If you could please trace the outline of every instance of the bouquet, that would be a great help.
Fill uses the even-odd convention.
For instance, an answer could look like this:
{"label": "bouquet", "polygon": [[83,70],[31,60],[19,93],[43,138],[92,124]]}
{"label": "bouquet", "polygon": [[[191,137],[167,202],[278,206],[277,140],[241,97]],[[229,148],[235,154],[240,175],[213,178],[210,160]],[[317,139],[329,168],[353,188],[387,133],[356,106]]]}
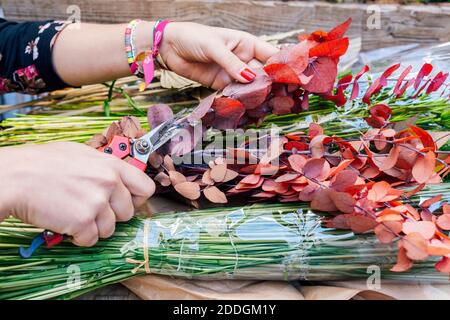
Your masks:
{"label": "bouquet", "polygon": [[[366,86],[360,100],[366,66],[354,76],[346,74],[335,83],[339,58],[348,48],[348,39],[344,35],[351,21],[349,20],[328,32],[320,31],[300,36],[297,44],[287,45],[258,70],[256,80],[249,84],[232,83],[221,92],[208,95],[178,123],[186,137],[170,142],[151,156],[147,172],[158,183],[158,192],[181,198],[198,209],[205,203],[219,205],[245,201],[245,206],[196,210],[189,212],[161,214],[120,224],[112,238],[100,241],[94,248],[76,248],[68,242],[55,248],[43,249],[27,261],[18,257],[17,248],[28,243],[40,230],[10,218],[0,225],[0,299],[23,299],[70,298],[106,284],[121,281],[138,274],[152,273],[194,278],[270,279],[323,281],[367,277],[367,268],[375,265],[386,279],[437,282],[447,281],[450,270],[450,223],[449,186],[444,181],[450,170],[450,158],[448,154],[449,122],[446,73],[440,72],[430,78],[433,67],[425,63],[414,78],[407,78],[413,68],[407,66],[395,80],[391,76],[400,68],[400,64],[393,65]],[[4,131],[14,144],[23,142],[24,133],[34,130],[33,141],[40,142],[56,139],[84,140],[106,124],[111,124],[87,143],[96,148],[105,145],[115,134],[137,139],[145,132],[140,125],[154,127],[174,116],[170,106],[162,104],[149,107],[148,118],[123,117],[112,123],[110,118],[85,117],[90,130],[75,135],[85,118],[29,117],[20,118]],[[226,148],[195,148],[205,136],[221,135],[211,129],[227,130],[243,126],[254,127],[258,138],[243,140],[240,145]],[[334,118],[322,125],[310,120],[300,132],[297,120],[312,116]],[[272,136],[267,129],[272,124],[279,124],[278,135]],[[73,123],[64,134],[60,132],[62,120]],[[260,144],[262,136],[267,143],[265,148],[251,148]],[[188,161],[200,155],[202,164]],[[26,123],[35,119],[39,122],[32,128]],[[194,134],[200,125],[202,135]],[[395,81],[395,87],[387,86],[390,81]],[[265,203],[249,205],[252,201]]]}

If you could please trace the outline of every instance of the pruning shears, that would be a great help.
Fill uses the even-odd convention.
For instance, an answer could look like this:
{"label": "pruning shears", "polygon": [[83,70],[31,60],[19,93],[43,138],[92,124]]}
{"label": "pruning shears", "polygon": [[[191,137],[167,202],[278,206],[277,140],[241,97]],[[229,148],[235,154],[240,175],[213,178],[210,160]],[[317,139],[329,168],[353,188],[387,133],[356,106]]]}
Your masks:
{"label": "pruning shears", "polygon": [[[102,152],[113,155],[126,161],[140,170],[145,171],[147,167],[147,163],[150,155],[179,133],[181,126],[179,121],[184,113],[182,110],[171,119],[162,123],[141,137],[136,139],[131,139],[121,136],[113,136],[107,145],[96,149]],[[22,258],[30,258],[36,249],[45,244],[47,248],[51,248],[64,240],[64,235],[45,230],[33,239],[28,248],[20,247],[18,252]]]}

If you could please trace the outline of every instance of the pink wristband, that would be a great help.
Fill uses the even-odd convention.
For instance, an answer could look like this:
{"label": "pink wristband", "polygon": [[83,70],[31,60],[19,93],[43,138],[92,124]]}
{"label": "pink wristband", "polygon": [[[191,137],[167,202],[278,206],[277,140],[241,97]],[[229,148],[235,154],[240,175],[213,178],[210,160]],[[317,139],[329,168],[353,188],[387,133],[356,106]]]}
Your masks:
{"label": "pink wristband", "polygon": [[154,26],[153,35],[153,48],[150,54],[147,54],[144,60],[142,65],[144,74],[144,89],[148,87],[152,80],[154,76],[154,59],[158,56],[160,44],[161,44],[163,37],[164,30],[167,24],[171,22],[170,20],[158,20]]}

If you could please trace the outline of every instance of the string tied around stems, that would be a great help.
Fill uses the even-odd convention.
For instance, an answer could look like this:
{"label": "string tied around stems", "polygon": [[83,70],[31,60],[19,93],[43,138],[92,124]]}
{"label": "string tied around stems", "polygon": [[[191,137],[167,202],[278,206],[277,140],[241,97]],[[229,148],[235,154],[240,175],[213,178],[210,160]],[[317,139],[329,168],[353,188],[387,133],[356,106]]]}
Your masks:
{"label": "string tied around stems", "polygon": [[126,258],[126,262],[139,265],[130,271],[134,274],[138,272],[143,266],[145,268],[144,269],[147,274],[151,273],[150,268],[149,262],[150,262],[148,250],[148,241],[149,229],[150,229],[149,225],[149,221],[147,218],[144,222],[143,235],[142,247],[143,251],[144,260],[142,261],[130,258]]}

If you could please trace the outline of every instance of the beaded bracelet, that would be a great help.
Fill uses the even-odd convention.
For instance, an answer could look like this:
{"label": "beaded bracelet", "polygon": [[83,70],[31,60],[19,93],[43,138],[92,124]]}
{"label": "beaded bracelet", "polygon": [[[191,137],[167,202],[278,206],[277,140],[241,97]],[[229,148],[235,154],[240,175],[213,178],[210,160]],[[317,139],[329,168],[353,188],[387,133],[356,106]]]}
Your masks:
{"label": "beaded bracelet", "polygon": [[127,59],[131,72],[135,75],[140,78],[144,78],[144,75],[139,68],[138,64],[136,62],[134,42],[134,33],[137,26],[143,20],[137,19],[130,21],[126,28],[125,33],[125,48]]}

